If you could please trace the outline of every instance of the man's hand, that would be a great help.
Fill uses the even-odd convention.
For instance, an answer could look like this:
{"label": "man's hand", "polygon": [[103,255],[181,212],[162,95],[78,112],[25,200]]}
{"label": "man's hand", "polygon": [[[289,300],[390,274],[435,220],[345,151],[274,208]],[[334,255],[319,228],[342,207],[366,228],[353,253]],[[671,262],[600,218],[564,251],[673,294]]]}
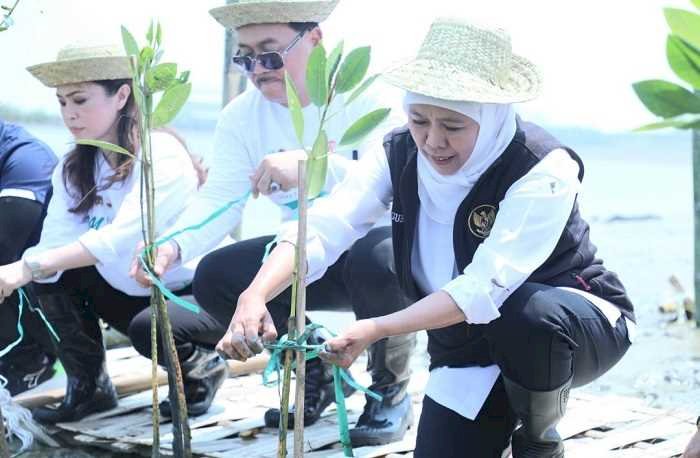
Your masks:
{"label": "man's hand", "polygon": [[32,273],[24,262],[21,260],[10,264],[0,266],[0,303],[4,302],[5,298],[9,297],[16,289],[20,288],[30,282],[32,278]]}
{"label": "man's hand", "polygon": [[338,365],[347,369],[368,346],[380,338],[379,331],[374,321],[370,319],[356,321],[341,335],[326,342],[326,350],[320,353],[320,357],[327,362]]}
{"label": "man's hand", "polygon": [[273,342],[277,337],[277,331],[265,303],[265,298],[253,293],[244,292],[240,295],[236,309],[226,333],[218,343],[216,349],[220,354],[224,354],[233,359],[243,361],[263,351],[265,343]]}
{"label": "man's hand", "polygon": [[[162,277],[177,260],[179,257],[179,250],[177,245],[173,240],[157,247],[154,265],[154,272],[158,277]],[[130,268],[129,275],[137,281],[141,285],[145,287],[151,287],[152,283],[150,278],[144,270],[139,258],[145,246],[143,242],[139,242],[137,246],[135,255]]]}
{"label": "man's hand", "polygon": [[691,439],[687,446],[682,458],[700,458],[700,431],[697,431]]}
{"label": "man's hand", "polygon": [[283,192],[298,187],[298,161],[307,159],[307,153],[303,150],[292,150],[273,153],[268,155],[262,160],[254,174],[250,178],[253,196],[257,198],[259,194],[267,195],[274,191],[271,187],[273,182],[278,184]]}

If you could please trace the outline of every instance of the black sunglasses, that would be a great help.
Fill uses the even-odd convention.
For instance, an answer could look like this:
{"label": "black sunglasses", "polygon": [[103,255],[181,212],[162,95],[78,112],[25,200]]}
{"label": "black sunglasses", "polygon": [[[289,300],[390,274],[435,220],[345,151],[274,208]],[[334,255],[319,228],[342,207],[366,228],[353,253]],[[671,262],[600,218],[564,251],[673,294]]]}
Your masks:
{"label": "black sunglasses", "polygon": [[249,55],[243,56],[237,55],[232,58],[233,62],[241,71],[251,73],[254,71],[256,64],[260,64],[264,68],[268,70],[278,70],[284,67],[284,58],[289,51],[296,45],[307,31],[308,30],[304,30],[299,32],[289,45],[282,51],[276,51],[266,52],[255,55]]}

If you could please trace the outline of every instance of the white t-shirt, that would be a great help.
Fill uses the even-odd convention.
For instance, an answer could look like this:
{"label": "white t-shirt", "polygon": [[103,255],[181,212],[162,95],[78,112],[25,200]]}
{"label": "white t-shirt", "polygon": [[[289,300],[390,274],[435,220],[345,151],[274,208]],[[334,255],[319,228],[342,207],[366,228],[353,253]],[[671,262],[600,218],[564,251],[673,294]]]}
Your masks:
{"label": "white t-shirt", "polygon": [[[267,100],[258,89],[244,92],[225,107],[220,116],[215,133],[213,153],[204,159],[209,169],[208,180],[186,212],[177,221],[170,232],[201,222],[226,203],[246,195],[251,189],[250,178],[266,155],[284,150],[299,150],[300,146],[294,131],[289,110],[285,106]],[[339,95],[330,107],[326,125],[326,132],[330,141],[339,142],[346,129],[362,116],[378,108],[399,106],[400,95],[398,91],[377,83],[369,91],[345,106],[345,95]],[[176,237],[180,250],[181,260],[185,262],[215,246],[240,222],[242,210],[245,202],[241,201],[214,221],[198,230],[185,233]],[[328,192],[343,179],[349,169],[356,166],[357,161],[353,161],[353,149],[361,158],[369,145],[381,140],[390,129],[405,123],[405,116],[401,110],[394,109],[387,121],[376,129],[361,145],[353,148],[338,148],[329,158],[329,168],[324,192]],[[319,108],[311,104],[303,108],[305,140],[305,146],[310,148],[318,131],[320,115]],[[269,197],[280,207],[282,221],[288,221],[295,218],[295,212],[284,205],[284,201],[277,200],[278,192]],[[288,199],[296,200],[295,190],[285,193]]]}
{"label": "white t-shirt", "polygon": [[[53,172],[52,183],[54,193],[49,205],[39,244],[27,250],[25,256],[34,254],[80,241],[97,260],[96,268],[105,280],[114,288],[132,296],[150,296],[150,289],[142,287],[128,275],[136,246],[142,238],[140,195],[140,165],[136,163],[130,176],[123,182],[116,183],[98,192],[99,202],[85,214],[76,214],[68,211],[76,204],[65,188],[62,175],[63,167],[62,161]],[[186,207],[197,191],[197,177],[187,151],[175,137],[163,132],[153,132],[152,137],[156,218],[156,235],[162,235]],[[162,280],[171,291],[181,289],[191,283],[198,259],[168,271]],[[115,173],[101,153],[96,162],[96,183],[101,183]],[[61,271],[41,283],[52,283],[60,279]]]}

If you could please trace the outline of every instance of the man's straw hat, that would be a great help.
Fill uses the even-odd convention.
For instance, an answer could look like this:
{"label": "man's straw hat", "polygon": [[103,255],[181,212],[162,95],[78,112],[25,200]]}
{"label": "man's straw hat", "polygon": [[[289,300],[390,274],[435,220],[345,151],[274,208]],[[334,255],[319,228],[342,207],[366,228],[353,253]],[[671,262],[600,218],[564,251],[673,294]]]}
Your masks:
{"label": "man's straw hat", "polygon": [[247,25],[269,23],[310,22],[323,22],[333,11],[340,0],[238,0],[230,4],[210,10],[210,14],[225,27],[232,29],[236,29]]}
{"label": "man's straw hat", "polygon": [[512,53],[510,36],[503,29],[482,27],[463,20],[441,18],[434,21],[416,57],[385,72],[384,77],[389,83],[409,91],[437,98],[448,100],[488,103],[510,103],[531,100],[538,95],[541,85],[541,77],[534,64],[524,58]]}
{"label": "man's straw hat", "polygon": [[129,60],[121,46],[113,45],[103,45],[89,46],[73,44],[65,47],[59,51],[55,61],[27,67],[28,71],[45,85],[49,87],[55,87],[67,84],[72,84],[91,81],[121,79],[128,79],[132,77]]}

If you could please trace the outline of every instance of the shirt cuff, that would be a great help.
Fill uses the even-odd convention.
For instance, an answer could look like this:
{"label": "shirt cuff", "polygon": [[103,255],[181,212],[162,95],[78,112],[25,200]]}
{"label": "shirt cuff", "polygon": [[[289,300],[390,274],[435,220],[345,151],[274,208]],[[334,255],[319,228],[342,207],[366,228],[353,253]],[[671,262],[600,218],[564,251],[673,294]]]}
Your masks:
{"label": "shirt cuff", "polygon": [[484,291],[482,284],[471,276],[462,274],[450,281],[440,289],[449,294],[466,316],[466,321],[471,324],[486,324],[500,317],[500,313],[496,305],[487,291]]}

